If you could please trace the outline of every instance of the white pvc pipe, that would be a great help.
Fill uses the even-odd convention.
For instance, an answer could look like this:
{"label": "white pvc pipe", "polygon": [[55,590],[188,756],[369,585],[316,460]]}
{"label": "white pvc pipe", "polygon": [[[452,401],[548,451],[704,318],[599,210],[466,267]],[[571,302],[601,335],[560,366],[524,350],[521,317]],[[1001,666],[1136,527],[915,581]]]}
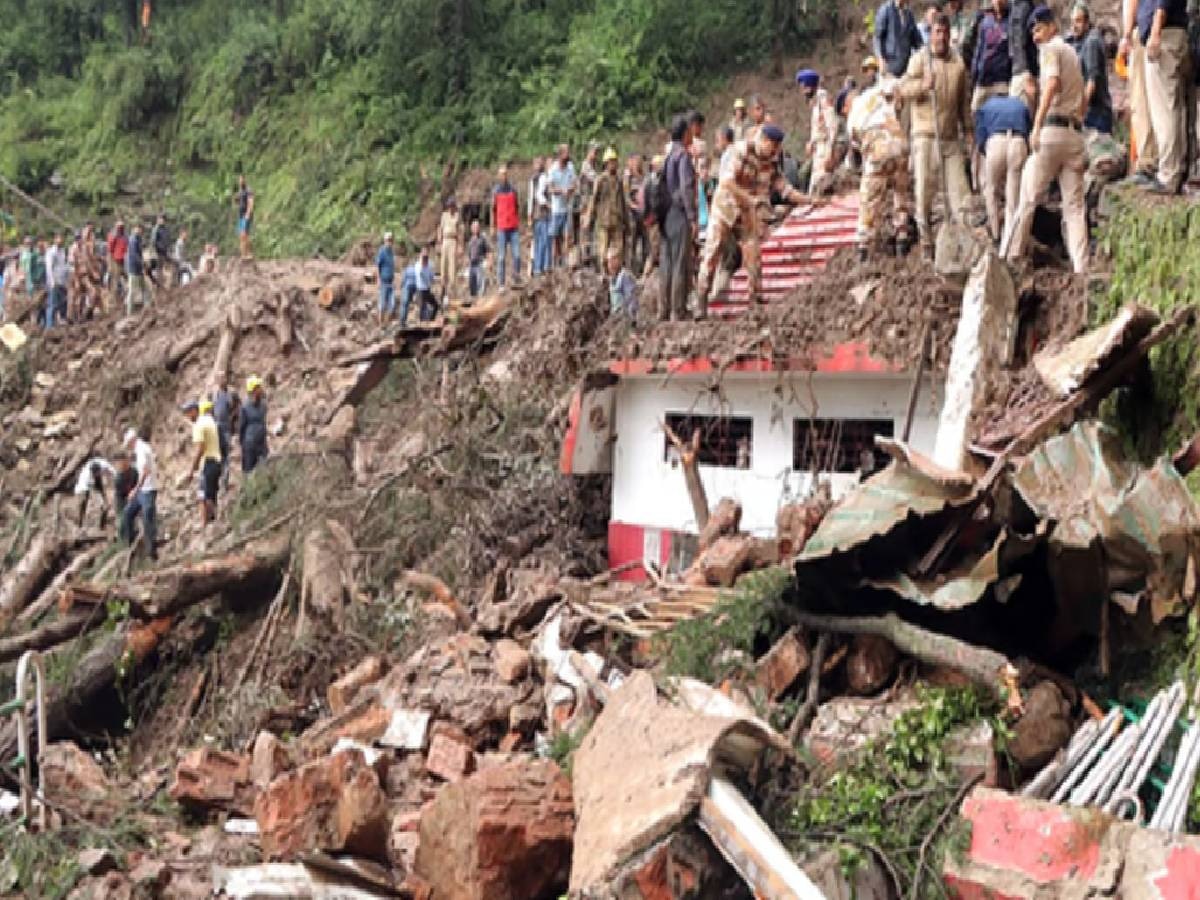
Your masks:
{"label": "white pvc pipe", "polygon": [[[44,668],[41,655],[38,651],[31,650],[23,654],[18,663],[16,674],[16,698],[18,705],[15,715],[17,724],[18,753],[23,759],[23,772],[20,786],[22,814],[26,822],[31,820],[33,811],[32,760],[30,750],[26,689],[29,666],[34,667],[37,716],[38,757],[39,762],[38,781],[38,796],[44,798],[44,770],[40,763],[46,748],[47,730],[47,718],[44,687]],[[39,804],[38,824],[43,831],[47,826],[47,807],[44,801]]]}

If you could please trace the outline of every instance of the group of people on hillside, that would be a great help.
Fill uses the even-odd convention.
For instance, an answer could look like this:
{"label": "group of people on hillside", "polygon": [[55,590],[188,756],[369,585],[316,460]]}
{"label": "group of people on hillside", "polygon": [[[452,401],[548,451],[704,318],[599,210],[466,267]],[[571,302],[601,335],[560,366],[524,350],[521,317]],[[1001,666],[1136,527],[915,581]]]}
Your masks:
{"label": "group of people on hillside", "polygon": [[[245,400],[232,391],[224,374],[203,398],[185,403],[180,410],[191,425],[192,462],[185,477],[196,478],[196,498],[202,527],[215,520],[219,492],[228,486],[234,434],[239,438],[243,476],[248,476],[269,457],[267,407],[262,378],[252,374],[247,380]],[[98,456],[85,462],[78,474],[75,487],[77,525],[83,528],[92,499],[99,503],[99,528],[105,529],[110,508],[105,489],[106,478],[111,485],[118,537],[128,545],[136,540],[139,520],[142,525],[142,538],[148,558],[157,560],[157,517],[159,482],[157,455],[147,436],[132,426],[125,431],[120,447],[109,460]]]}
{"label": "group of people on hillside", "polygon": [[[43,329],[86,321],[121,307],[122,299],[127,316],[152,305],[155,296],[170,288],[190,282],[195,276],[215,272],[219,250],[215,243],[206,244],[195,267],[189,263],[187,254],[188,228],[183,225],[175,235],[165,212],[158,214],[148,233],[140,222],[128,230],[124,220],[117,219],[106,236],[101,237],[91,221],[72,233],[70,245],[66,245],[66,231],[55,231],[49,238],[26,236],[15,253],[0,252],[0,321],[5,317],[6,299],[17,292],[29,297],[44,296],[36,318]],[[241,175],[232,200],[237,211],[237,228],[242,258],[252,258],[250,236],[254,213],[254,195]]]}
{"label": "group of people on hillside", "polygon": [[[861,165],[859,228],[860,255],[866,256],[878,241],[890,197],[895,249],[905,254],[914,238],[931,257],[933,198],[944,192],[947,216],[962,223],[973,187],[984,193],[988,231],[1005,258],[1015,263],[1026,257],[1035,210],[1055,182],[1061,194],[1067,250],[1076,273],[1088,268],[1087,198],[1091,188],[1120,173],[1126,156],[1113,137],[1115,118],[1109,83],[1109,60],[1128,70],[1130,118],[1136,164],[1130,182],[1157,194],[1183,192],[1188,168],[1187,104],[1192,78],[1186,0],[1123,0],[1120,42],[1097,27],[1087,2],[1074,2],[1064,29],[1049,6],[1022,0],[985,0],[969,12],[963,0],[934,0],[919,15],[906,0],[886,0],[875,13],[874,57],[863,64],[863,84],[847,81],[833,100],[811,70],[797,75],[812,103],[811,192],[824,194],[837,167]],[[910,214],[915,218],[916,235],[910,233]]]}

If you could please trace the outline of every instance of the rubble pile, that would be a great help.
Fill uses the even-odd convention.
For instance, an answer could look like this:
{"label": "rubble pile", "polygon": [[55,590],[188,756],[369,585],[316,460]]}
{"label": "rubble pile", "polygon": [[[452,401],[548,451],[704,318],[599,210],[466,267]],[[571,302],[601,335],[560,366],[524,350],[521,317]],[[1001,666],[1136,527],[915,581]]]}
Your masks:
{"label": "rubble pile", "polygon": [[[37,754],[49,827],[22,840],[75,840],[63,873],[0,870],[0,892],[61,876],[74,896],[561,897],[918,895],[929,884],[990,885],[996,824],[1038,818],[1000,788],[1050,800],[1082,783],[1113,812],[1132,806],[1173,829],[1197,766],[1195,731],[1174,728],[1185,707],[1182,687],[1154,701],[1128,735],[1070,674],[1091,658],[1106,675],[1121,648],[1193,607],[1200,524],[1182,462],[1134,463],[1094,411],[1160,343],[1192,326],[1186,310],[1164,321],[1138,306],[1080,337],[1081,319],[1020,310],[1012,285],[997,302],[986,285],[1009,276],[986,258],[966,293],[910,262],[883,261],[863,277],[836,263],[804,295],[732,321],[639,328],[609,316],[604,280],[572,269],[447,312],[436,322],[381,332],[374,323],[369,271],[344,263],[237,265],[165,297],[143,318],[36,338],[5,359],[3,475],[0,538],[8,546],[0,593],[0,665],[41,650],[49,667],[45,753]],[[848,339],[904,372],[924,363],[950,381],[959,466],[930,460],[901,440],[878,440],[891,463],[835,501],[826,484],[777,508],[774,535],[746,531],[739,497],[706,495],[696,443],[675,442],[699,533],[674,568],[650,559],[611,571],[604,556],[611,488],[603,475],[564,479],[556,465],[576,388],[616,357],[811,355]],[[188,436],[173,411],[221,374],[256,373],[268,383],[273,456],[251,479],[236,479],[217,528],[195,524]],[[159,452],[163,541],[157,566],[109,542],[102,524],[77,523],[69,492],[80,464],[111,446],[128,423],[147,428]],[[966,861],[944,855],[958,808],[977,825]],[[1062,330],[1003,360],[1031,319]],[[17,727],[0,719],[0,759],[25,749]],[[971,328],[980,333],[972,358],[983,362],[964,367],[960,345]],[[1167,802],[1137,791],[1162,775]],[[22,785],[0,768],[11,806]],[[1103,780],[1124,759],[1131,775]]]}

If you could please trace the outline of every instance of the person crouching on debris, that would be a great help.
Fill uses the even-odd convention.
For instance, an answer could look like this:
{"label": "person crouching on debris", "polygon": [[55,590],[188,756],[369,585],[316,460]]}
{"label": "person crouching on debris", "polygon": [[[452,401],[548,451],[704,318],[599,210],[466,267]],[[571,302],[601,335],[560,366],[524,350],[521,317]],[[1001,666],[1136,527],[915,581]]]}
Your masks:
{"label": "person crouching on debris", "polygon": [[811,196],[821,196],[831,188],[836,164],[835,153],[835,143],[838,131],[837,117],[833,105],[825,88],[820,87],[820,75],[812,69],[804,69],[796,74],[796,82],[800,85],[812,111],[810,138],[806,150],[812,165],[808,191]]}
{"label": "person crouching on debris", "polygon": [[143,525],[143,534],[148,557],[153,561],[157,560],[156,504],[158,491],[156,457],[151,445],[139,436],[135,429],[131,428],[125,432],[124,445],[133,455],[138,477],[131,491],[131,501],[126,504],[123,517],[124,530],[131,542],[134,534],[133,523],[140,512]]}
{"label": "person crouching on debris", "polygon": [[198,402],[190,401],[183,408],[184,414],[192,424],[192,443],[196,450],[188,475],[193,476],[200,469],[200,480],[198,493],[202,527],[214,520],[221,475],[221,456],[217,424],[212,414],[213,403],[206,399]]}
{"label": "person crouching on debris", "polygon": [[865,261],[878,239],[885,202],[891,191],[897,256],[907,255],[909,247],[908,221],[910,212],[909,148],[900,119],[896,80],[887,76],[877,87],[864,92],[852,105],[848,126],[851,138],[862,149],[864,172],[861,180],[857,233],[860,260]]}
{"label": "person crouching on debris", "polygon": [[775,163],[785,134],[778,126],[768,123],[761,128],[753,141],[738,141],[733,145],[728,170],[723,165],[713,203],[696,289],[700,310],[704,311],[709,290],[725,240],[730,238],[740,243],[743,264],[747,272],[750,304],[758,300],[761,286],[761,271],[759,251],[760,231],[759,207],[768,205],[773,189],[786,203],[795,204],[803,202],[803,195],[786,182]]}
{"label": "person crouching on debris", "polygon": [[97,457],[86,462],[80,470],[74,489],[74,495],[78,503],[77,518],[77,527],[83,528],[90,497],[93,493],[97,495],[101,504],[100,527],[103,531],[106,525],[109,506],[103,485],[103,477],[106,473],[115,480],[117,473],[113,466],[105,459]]}
{"label": "person crouching on debris", "polygon": [[395,288],[394,284],[395,272],[394,237],[392,232],[388,231],[383,234],[383,243],[378,252],[376,260],[379,282],[379,298],[378,319],[380,324],[395,315]]}
{"label": "person crouching on debris", "polygon": [[247,399],[240,408],[239,437],[242,449],[242,471],[247,474],[251,472],[269,456],[267,436],[267,404],[265,400],[262,381],[257,375],[251,375],[246,382]]}
{"label": "person crouching on debris", "polygon": [[638,302],[636,281],[628,269],[623,266],[623,249],[613,246],[607,250],[605,258],[606,273],[608,277],[610,302],[610,311],[613,316],[625,315],[632,321],[636,321],[639,307]]}

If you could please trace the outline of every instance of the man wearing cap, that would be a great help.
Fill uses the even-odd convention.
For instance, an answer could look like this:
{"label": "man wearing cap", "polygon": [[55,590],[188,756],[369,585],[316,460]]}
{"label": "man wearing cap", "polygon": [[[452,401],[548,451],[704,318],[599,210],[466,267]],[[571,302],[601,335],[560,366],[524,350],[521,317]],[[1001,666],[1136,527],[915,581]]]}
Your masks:
{"label": "man wearing cap", "polygon": [[729,127],[733,130],[735,141],[744,139],[746,131],[750,124],[748,120],[746,103],[743,99],[739,98],[735,100],[733,108],[733,115],[729,123]]}
{"label": "man wearing cap", "polygon": [[618,173],[618,154],[612,146],[605,150],[602,160],[603,169],[597,176],[583,215],[583,228],[592,227],[595,237],[597,258],[604,267],[610,248],[618,249],[624,258],[627,239],[630,235],[632,226],[630,210],[622,181]]}
{"label": "man wearing cap", "polygon": [[1030,28],[1040,50],[1040,95],[1030,141],[1032,156],[1023,169],[1020,204],[1015,219],[1006,230],[1002,253],[1010,262],[1021,260],[1025,255],[1036,207],[1052,180],[1058,179],[1062,195],[1062,211],[1070,257],[1075,273],[1086,273],[1088,262],[1088,239],[1084,194],[1085,155],[1081,119],[1084,108],[1084,88],[1082,72],[1077,56],[1059,35],[1053,12],[1045,4],[1034,11]]}
{"label": "man wearing cap", "polygon": [[124,448],[134,454],[134,467],[137,471],[137,480],[130,494],[131,499],[125,506],[122,523],[124,533],[132,541],[133,525],[140,512],[143,525],[143,532],[147,553],[151,560],[157,560],[156,502],[158,489],[156,460],[154,451],[148,442],[140,437],[135,429],[131,428],[124,433]]}
{"label": "man wearing cap", "polygon": [[[1171,194],[1180,192],[1186,178],[1188,145],[1187,122],[1188,71],[1190,64],[1187,29],[1188,25],[1187,0],[1139,0],[1136,12],[1137,36],[1144,48],[1144,83],[1150,123],[1157,152],[1157,168],[1153,182],[1142,179],[1142,184],[1154,193]],[[1152,174],[1140,165],[1141,172]]]}
{"label": "man wearing cap", "polygon": [[518,281],[520,270],[519,206],[517,194],[509,179],[508,165],[501,165],[498,170],[498,181],[492,191],[492,220],[497,258],[497,283],[502,288],[506,286],[506,257],[511,254],[513,281]]}
{"label": "man wearing cap", "polygon": [[239,437],[242,449],[242,471],[248,474],[267,458],[269,451],[267,439],[267,405],[264,397],[262,381],[257,375],[251,375],[246,382],[247,401],[241,405],[239,420]]}
{"label": "man wearing cap", "polygon": [[860,198],[856,234],[860,259],[865,260],[879,239],[888,193],[892,196],[896,255],[907,255],[910,243],[908,228],[910,203],[909,147],[900,121],[896,81],[885,77],[878,87],[863,93],[852,105],[848,125],[851,138],[860,148],[863,158],[863,175],[860,182]]}
{"label": "man wearing cap", "polygon": [[183,408],[184,414],[192,424],[192,443],[196,450],[188,475],[193,475],[200,469],[198,497],[200,503],[201,525],[206,526],[214,519],[221,476],[221,455],[217,425],[212,414],[213,404],[209,399],[188,402]]}
{"label": "man wearing cap", "polygon": [[377,254],[376,263],[379,281],[379,301],[378,318],[381,325],[385,319],[395,316],[395,288],[394,284],[395,272],[394,237],[392,231],[386,231],[383,236],[383,242]]}
{"label": "man wearing cap", "polygon": [[820,75],[812,69],[803,69],[797,73],[796,80],[811,108],[811,119],[810,138],[806,149],[811,162],[811,171],[809,187],[810,196],[821,196],[831,189],[836,162],[835,155],[835,143],[838,132],[837,116],[827,90],[820,86]]}
{"label": "man wearing cap", "polygon": [[443,296],[449,299],[455,291],[458,268],[458,254],[461,238],[461,220],[455,198],[449,198],[446,202],[444,211],[441,217],[437,234],[437,245],[441,248],[438,275],[443,284]]}
{"label": "man wearing cap", "polygon": [[1002,240],[1005,227],[1014,220],[1019,202],[1022,171],[1028,156],[1028,140],[1032,127],[1032,116],[1026,103],[1018,98],[1004,96],[989,98],[975,114],[975,140],[977,149],[984,159],[983,191],[988,218],[989,230],[993,240],[998,243]]}
{"label": "man wearing cap", "polygon": [[758,300],[761,288],[761,271],[759,247],[760,233],[759,208],[769,205],[772,191],[777,192],[787,203],[796,204],[803,202],[804,196],[785,181],[776,163],[785,134],[777,125],[765,124],[755,141],[738,141],[733,146],[728,171],[723,165],[714,199],[698,277],[697,292],[700,313],[705,315],[709,289],[727,238],[740,244],[743,264],[747,272],[750,303]]}
{"label": "man wearing cap", "polygon": [[860,68],[862,83],[860,86],[861,90],[867,90],[877,85],[879,77],[879,60],[873,55],[864,58]]}
{"label": "man wearing cap", "polygon": [[933,258],[933,239],[931,225],[933,200],[944,184],[948,193],[946,202],[954,220],[963,223],[970,190],[966,177],[963,140],[971,131],[970,95],[965,66],[949,45],[949,19],[939,13],[931,26],[929,47],[912,55],[906,75],[900,84],[900,95],[911,107],[911,150],[915,188],[916,216],[921,244],[929,259]]}
{"label": "man wearing cap", "polygon": [[883,67],[883,73],[899,78],[906,72],[911,54],[922,46],[922,41],[915,17],[910,7],[909,0],[884,0],[876,12],[874,23],[874,50]]}

